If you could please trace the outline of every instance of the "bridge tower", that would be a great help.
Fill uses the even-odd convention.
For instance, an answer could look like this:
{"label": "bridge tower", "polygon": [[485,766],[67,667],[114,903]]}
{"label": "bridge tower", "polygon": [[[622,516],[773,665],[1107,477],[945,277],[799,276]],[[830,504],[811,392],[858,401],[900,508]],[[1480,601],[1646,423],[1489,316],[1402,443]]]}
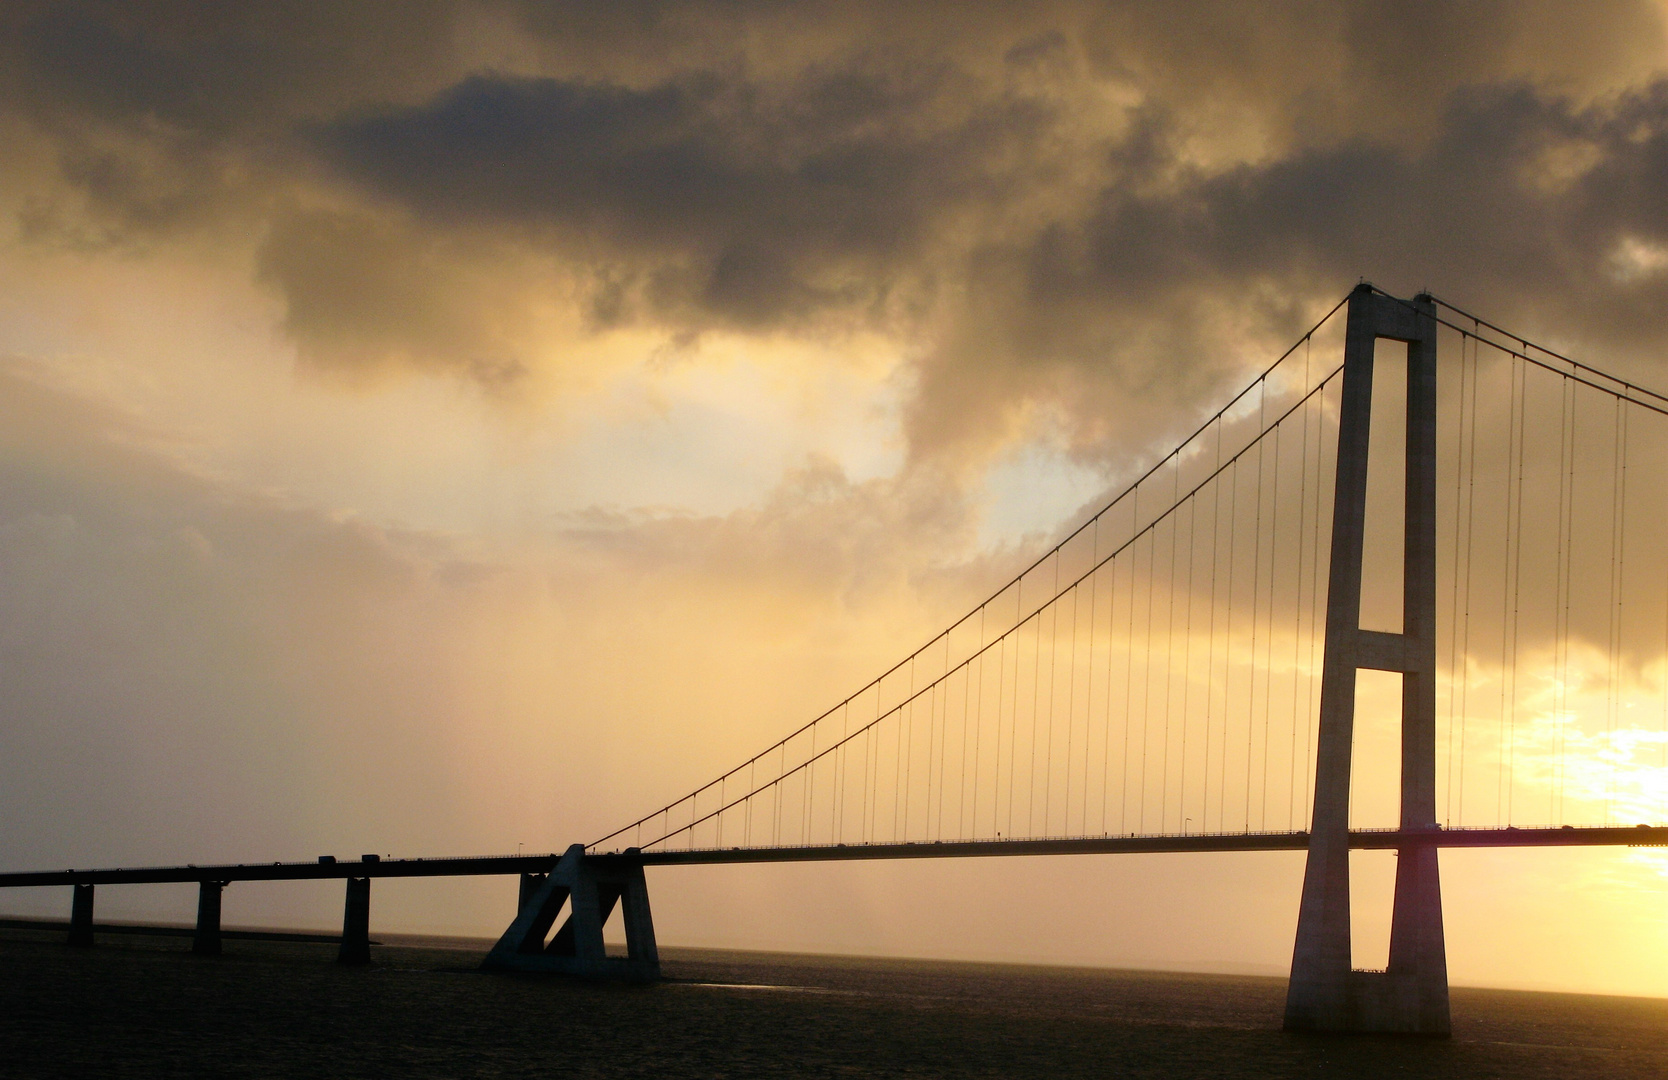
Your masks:
{"label": "bridge tower", "polygon": [[[1409,302],[1379,294],[1363,283],[1349,297],[1312,824],[1284,1023],[1286,1030],[1411,1033],[1444,1036],[1450,1033],[1449,999],[1436,846],[1420,845],[1399,849],[1387,971],[1352,971],[1349,872],[1349,801],[1357,673],[1362,668],[1402,673],[1400,829],[1427,832],[1439,828],[1435,815],[1436,443],[1437,324],[1434,301],[1424,294]],[[1407,344],[1407,379],[1403,625],[1400,634],[1363,630],[1360,621],[1367,472],[1375,345],[1381,337]]]}

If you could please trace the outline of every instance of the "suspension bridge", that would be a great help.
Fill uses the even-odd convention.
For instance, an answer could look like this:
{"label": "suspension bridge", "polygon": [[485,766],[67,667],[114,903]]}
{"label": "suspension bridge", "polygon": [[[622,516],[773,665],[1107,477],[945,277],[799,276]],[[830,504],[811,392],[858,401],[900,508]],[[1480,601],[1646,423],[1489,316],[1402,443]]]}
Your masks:
{"label": "suspension bridge", "polygon": [[[488,968],[650,981],[660,973],[644,867],[674,864],[1302,849],[1308,853],[1285,1017],[1288,1029],[1447,1034],[1450,1012],[1437,852],[1444,847],[1668,846],[1663,799],[1668,751],[1668,398],[1523,338],[1426,293],[1407,301],[1361,284],[1241,391],[1109,503],[960,619],[852,695],[723,774],[599,840],[550,855],[0,873],[0,886],[74,886],[70,940],[90,944],[96,885],[191,880],[200,884],[196,949],[219,951],[220,890],[239,879],[346,878],[342,959],[365,960],[371,877],[519,874],[519,912],[485,961]],[[1380,972],[1351,967],[1349,851],[1398,852],[1388,966]],[[618,907],[627,953],[608,954],[602,929]]]}

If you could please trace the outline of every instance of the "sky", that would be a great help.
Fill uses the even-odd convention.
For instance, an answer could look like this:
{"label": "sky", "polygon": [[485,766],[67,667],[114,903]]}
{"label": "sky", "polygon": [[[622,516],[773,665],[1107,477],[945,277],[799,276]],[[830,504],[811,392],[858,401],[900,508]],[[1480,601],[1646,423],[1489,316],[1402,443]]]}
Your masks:
{"label": "sky", "polygon": [[[1404,297],[1426,287],[1531,337],[1657,387],[1668,382],[1668,9],[1659,3],[896,4],[418,3],[399,5],[0,2],[0,564],[0,868],[556,850],[597,837],[707,780],[839,701],[969,609],[1175,445],[1363,278]],[[1282,973],[1289,962],[1302,856],[1273,854],[660,870],[650,878],[665,943]],[[1445,854],[1450,969],[1459,983],[1668,995],[1668,866],[1640,851]],[[512,914],[512,882],[379,883],[372,922],[383,929],[495,935]],[[339,917],[339,886],[249,884],[227,891],[227,922],[322,926]],[[186,890],[101,889],[100,914],[188,919]],[[1382,951],[1389,864],[1362,858],[1361,939]],[[11,893],[5,910],[61,914],[68,896]]]}

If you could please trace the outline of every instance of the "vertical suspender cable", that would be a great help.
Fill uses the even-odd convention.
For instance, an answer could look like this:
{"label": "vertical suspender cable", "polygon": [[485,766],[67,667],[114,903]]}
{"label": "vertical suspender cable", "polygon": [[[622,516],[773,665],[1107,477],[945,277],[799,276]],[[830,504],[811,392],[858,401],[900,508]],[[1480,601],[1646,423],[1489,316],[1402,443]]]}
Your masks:
{"label": "vertical suspender cable", "polygon": [[[1163,750],[1161,756],[1161,775],[1158,831],[1162,833],[1166,829],[1170,750],[1170,713],[1174,677],[1176,582],[1176,566],[1179,547],[1179,514],[1173,514],[1170,519],[1171,546],[1170,563],[1166,586],[1168,597],[1168,611],[1166,633],[1165,678],[1165,692],[1163,708]],[[1179,482],[1181,463],[1178,455],[1174,461],[1172,506],[1179,505]]]}
{"label": "vertical suspender cable", "polygon": [[[1627,466],[1627,414],[1621,398],[1615,400],[1615,418],[1616,426],[1613,473],[1613,502],[1612,525],[1613,538],[1611,591],[1614,627],[1611,643],[1610,703],[1607,715],[1606,752],[1614,754],[1616,730],[1622,706],[1620,685],[1624,669],[1621,659],[1625,594],[1625,534]],[[1610,824],[1616,774],[1614,764],[1606,772],[1604,825]]]}
{"label": "vertical suspender cable", "polygon": [[1090,581],[1089,636],[1086,680],[1084,756],[1082,834],[1089,835],[1090,796],[1089,782],[1094,708],[1093,677],[1096,669],[1095,658],[1098,612],[1098,582],[1100,575],[1100,562],[1098,552],[1099,521],[1097,517],[1092,537],[1091,566],[1097,568],[1092,572]]}
{"label": "vertical suspender cable", "polygon": [[[907,706],[898,710],[898,760],[895,770],[893,824],[894,837],[898,841],[908,841],[907,827],[909,806],[909,771],[912,730],[915,678],[915,658],[911,657],[909,668],[909,686]],[[906,726],[909,730],[906,736]]]}
{"label": "vertical suspender cable", "polygon": [[[968,816],[973,824],[968,828],[967,819],[961,816],[968,808],[968,797],[965,789],[958,799],[958,831],[963,838],[975,838],[978,833],[977,810],[977,797],[980,784],[980,747],[984,696],[985,636],[985,622],[987,607],[981,606],[980,613],[978,671],[973,723],[973,751],[971,807]],[[965,788],[968,775],[966,768],[966,734],[964,729],[963,752],[963,783]]]}
{"label": "vertical suspender cable", "polygon": [[1272,712],[1273,653],[1274,647],[1276,600],[1278,592],[1278,553],[1282,433],[1283,423],[1277,422],[1272,433],[1274,444],[1274,478],[1271,498],[1270,561],[1268,612],[1268,629],[1264,649],[1264,689],[1261,808],[1259,826],[1267,830],[1268,798],[1268,777]]}
{"label": "vertical suspender cable", "polygon": [[1495,821],[1500,824],[1507,824],[1506,812],[1512,775],[1509,765],[1513,736],[1512,715],[1508,703],[1508,671],[1512,562],[1513,548],[1519,541],[1514,520],[1515,499],[1511,466],[1518,436],[1516,425],[1517,371],[1515,358],[1508,358],[1509,391],[1508,396],[1508,436],[1503,473],[1505,480],[1505,503],[1503,537],[1500,637],[1501,646],[1499,711],[1501,728],[1497,750],[1497,792]]}
{"label": "vertical suspender cable", "polygon": [[[938,742],[939,748],[937,793],[934,802],[934,812],[937,818],[936,832],[929,838],[943,838],[943,795],[947,785],[945,772],[946,760],[946,748],[949,732],[949,712],[950,682],[950,634],[945,634],[945,658],[941,680],[943,687],[943,703],[940,708],[940,722],[938,730]],[[964,702],[967,689],[967,680],[965,670],[963,674]],[[965,731],[965,714],[962,725]]]}
{"label": "vertical suspender cable", "polygon": [[1465,355],[1467,336],[1461,331],[1460,382],[1459,400],[1455,412],[1456,442],[1453,533],[1452,590],[1450,607],[1447,757],[1445,772],[1445,823],[1451,826],[1454,822],[1454,797],[1453,788],[1456,757],[1455,742],[1459,726],[1458,705],[1461,684],[1464,678],[1464,660],[1459,651],[1461,552],[1463,529],[1463,469],[1465,438],[1465,406],[1467,386]]}
{"label": "vertical suspender cable", "polygon": [[[1478,391],[1477,340],[1474,335],[1471,339],[1471,391],[1467,424],[1470,430],[1465,468],[1465,512],[1464,531],[1466,547],[1464,569],[1463,610],[1461,653],[1459,776],[1458,804],[1455,808],[1454,819],[1457,824],[1464,824],[1464,792],[1467,745],[1469,689],[1469,643],[1472,582],[1471,570],[1474,548],[1476,424],[1476,414]],[[1462,364],[1466,361],[1462,345]]]}
{"label": "vertical suspender cable", "polygon": [[[1295,574],[1294,614],[1290,744],[1288,752],[1288,803],[1287,830],[1295,829],[1295,810],[1296,790],[1299,782],[1296,773],[1299,686],[1304,586],[1305,546],[1307,534],[1308,501],[1309,433],[1310,407],[1305,404],[1303,414],[1297,535],[1297,564]],[[1304,387],[1308,389],[1310,378],[1308,345],[1306,341]]]}
{"label": "vertical suspender cable", "polygon": [[1118,593],[1118,558],[1113,556],[1110,567],[1110,578],[1108,594],[1108,618],[1105,693],[1105,718],[1103,734],[1103,757],[1100,824],[1103,836],[1108,833],[1108,807],[1110,784],[1110,760],[1113,720],[1112,716],[1113,704],[1112,676],[1115,635],[1116,604]]}
{"label": "vertical suspender cable", "polygon": [[[1209,829],[1211,727],[1214,719],[1215,676],[1214,663],[1215,658],[1217,595],[1220,560],[1219,530],[1222,477],[1217,473],[1212,481],[1213,496],[1211,558],[1211,590],[1206,662],[1203,771],[1201,778],[1203,801],[1201,813],[1201,832]],[[1221,424],[1218,420],[1214,470],[1221,469]]]}
{"label": "vertical suspender cable", "polygon": [[[1253,527],[1253,593],[1251,609],[1250,676],[1248,688],[1246,739],[1246,762],[1244,808],[1245,831],[1251,831],[1250,811],[1254,752],[1256,681],[1258,662],[1258,636],[1261,593],[1261,531],[1264,464],[1264,444],[1259,440],[1257,446],[1256,504]],[[1264,379],[1259,398],[1259,431],[1264,427],[1267,385]]]}
{"label": "vertical suspender cable", "polygon": [[1515,821],[1516,757],[1516,723],[1519,697],[1518,664],[1521,618],[1521,583],[1524,457],[1526,438],[1528,367],[1513,357],[1514,370],[1518,372],[1517,421],[1518,437],[1514,464],[1517,512],[1516,521],[1511,530],[1516,542],[1512,567],[1511,692],[1509,768],[1510,780],[1507,797],[1506,824]]}
{"label": "vertical suspender cable", "polygon": [[1051,603],[1050,662],[1047,732],[1045,747],[1045,764],[1043,828],[1046,834],[1051,818],[1051,807],[1055,706],[1057,678],[1058,617],[1062,602],[1059,591],[1059,567],[1063,555],[1057,554],[1055,560],[1055,572],[1053,589],[1054,597]]}
{"label": "vertical suspender cable", "polygon": [[1182,697],[1181,706],[1181,741],[1179,755],[1181,764],[1178,786],[1178,817],[1184,832],[1188,818],[1186,811],[1187,752],[1190,717],[1190,691],[1192,680],[1191,655],[1192,635],[1193,581],[1196,558],[1197,522],[1197,498],[1189,496],[1189,544],[1186,583],[1183,590],[1187,600],[1184,620]]}
{"label": "vertical suspender cable", "polygon": [[1561,824],[1565,709],[1567,702],[1567,672],[1569,621],[1569,550],[1573,538],[1569,536],[1571,505],[1573,501],[1574,441],[1573,404],[1572,400],[1574,385],[1566,378],[1561,385],[1558,533],[1554,639],[1556,682],[1553,741],[1554,745],[1554,762],[1551,791],[1553,824]]}
{"label": "vertical suspender cable", "polygon": [[1006,824],[1010,837],[1012,833],[1017,765],[1017,734],[1020,687],[1019,677],[1023,639],[1022,634],[1024,623],[1023,598],[1023,577],[1021,577],[1016,595],[1016,610],[1015,625],[1012,632],[1014,643],[1013,684],[1013,699],[1009,727],[1009,766],[1008,803]]}
{"label": "vertical suspender cable", "polygon": [[1028,805],[1027,812],[1027,836],[1035,835],[1035,797],[1037,785],[1037,753],[1041,708],[1041,628],[1043,607],[1038,607],[1035,617],[1033,660],[1033,702],[1030,715],[1028,739],[1030,761],[1027,780]]}
{"label": "vertical suspender cable", "polygon": [[1078,599],[1080,594],[1080,587],[1074,587],[1069,590],[1072,596],[1072,606],[1070,648],[1067,670],[1068,690],[1066,717],[1065,786],[1063,802],[1064,834],[1070,835],[1071,805],[1071,786],[1073,739],[1073,730],[1075,722],[1075,696],[1078,625],[1080,616]]}
{"label": "vertical suspender cable", "polygon": [[[1133,724],[1130,713],[1134,703],[1134,664],[1136,660],[1136,566],[1141,558],[1141,550],[1129,552],[1129,616],[1124,637],[1124,751],[1118,783],[1118,832],[1123,833],[1128,825],[1129,791],[1129,730]],[[1141,528],[1141,487],[1137,486],[1134,501],[1134,510],[1129,518],[1129,530],[1133,537]]]}
{"label": "vertical suspender cable", "polygon": [[1225,607],[1223,701],[1223,733],[1219,789],[1219,814],[1218,831],[1227,831],[1225,818],[1227,798],[1226,782],[1228,758],[1229,721],[1232,715],[1232,703],[1233,641],[1234,587],[1237,568],[1237,499],[1239,483],[1237,458],[1228,466],[1231,478],[1227,592]]}
{"label": "vertical suspender cable", "polygon": [[1147,532],[1143,541],[1148,553],[1148,568],[1146,576],[1146,611],[1144,623],[1144,653],[1141,714],[1142,723],[1141,756],[1136,808],[1139,832],[1146,834],[1145,822],[1147,807],[1147,771],[1151,721],[1151,693],[1154,626],[1153,613],[1156,594],[1157,546],[1156,528]]}

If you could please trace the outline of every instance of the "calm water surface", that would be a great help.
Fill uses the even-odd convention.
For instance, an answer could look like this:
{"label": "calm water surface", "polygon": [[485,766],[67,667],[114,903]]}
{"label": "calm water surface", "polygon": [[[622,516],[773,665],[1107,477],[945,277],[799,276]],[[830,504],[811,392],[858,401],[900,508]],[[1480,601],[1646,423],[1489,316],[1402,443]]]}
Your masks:
{"label": "calm water surface", "polygon": [[52,934],[0,931],[0,1075],[11,1077],[768,1077],[821,1076],[932,1077],[1668,1077],[1668,1001],[1455,989],[1453,1040],[1292,1036],[1278,1030],[1285,983],[1275,979],[667,949],[664,985],[642,988],[582,986],[551,979],[481,974],[473,970],[486,944],[411,938],[376,948],[372,969],[337,969],[329,946],[232,941],[221,958],[194,958],[180,939],[104,937],[94,951],[69,951]]}

